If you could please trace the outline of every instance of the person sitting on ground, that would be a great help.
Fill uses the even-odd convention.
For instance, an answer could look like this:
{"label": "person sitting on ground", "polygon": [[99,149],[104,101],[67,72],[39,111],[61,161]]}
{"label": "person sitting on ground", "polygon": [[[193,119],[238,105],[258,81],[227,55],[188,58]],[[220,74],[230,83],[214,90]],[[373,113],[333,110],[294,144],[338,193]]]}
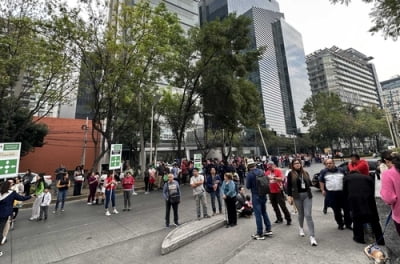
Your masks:
{"label": "person sitting on ground", "polygon": [[250,195],[246,195],[245,197],[245,201],[243,205],[239,210],[238,208],[239,217],[243,217],[250,218],[253,212],[253,206],[252,204]]}

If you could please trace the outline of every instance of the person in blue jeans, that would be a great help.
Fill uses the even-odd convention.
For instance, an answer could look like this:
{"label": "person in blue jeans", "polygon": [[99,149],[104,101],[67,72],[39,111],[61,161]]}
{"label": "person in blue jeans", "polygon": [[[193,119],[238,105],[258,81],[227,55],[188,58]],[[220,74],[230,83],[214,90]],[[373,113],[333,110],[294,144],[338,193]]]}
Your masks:
{"label": "person in blue jeans", "polygon": [[[246,185],[247,189],[251,190],[253,207],[256,222],[257,230],[256,234],[252,235],[253,238],[257,240],[264,240],[266,236],[270,236],[273,234],[271,230],[271,223],[267,213],[266,208],[267,196],[259,196],[257,191],[256,180],[257,175],[261,174],[264,175],[264,172],[260,169],[256,168],[256,162],[252,159],[248,159],[247,163],[249,172],[248,172],[246,180]],[[265,231],[263,234],[263,222],[265,226]]]}
{"label": "person in blue jeans", "polygon": [[63,176],[64,177],[59,180],[58,179],[56,186],[58,189],[57,199],[53,213],[56,213],[58,209],[60,203],[61,201],[61,211],[64,212],[64,205],[66,198],[67,193],[70,186],[70,182],[69,177],[67,172],[65,172]]}

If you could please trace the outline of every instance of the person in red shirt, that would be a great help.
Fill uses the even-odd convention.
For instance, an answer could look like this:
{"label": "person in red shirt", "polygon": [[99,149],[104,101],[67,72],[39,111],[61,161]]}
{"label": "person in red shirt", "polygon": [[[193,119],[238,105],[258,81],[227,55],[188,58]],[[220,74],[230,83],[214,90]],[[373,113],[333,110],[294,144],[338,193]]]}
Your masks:
{"label": "person in red shirt", "polygon": [[364,175],[369,176],[369,166],[367,161],[363,160],[361,160],[359,155],[357,154],[353,154],[349,157],[351,158],[351,162],[348,165],[349,172],[350,171],[357,171]]}
{"label": "person in red shirt", "polygon": [[117,182],[114,177],[114,171],[109,171],[107,177],[104,182],[105,192],[106,197],[105,206],[106,213],[105,214],[106,216],[110,216],[111,215],[109,211],[109,203],[111,202],[113,208],[113,212],[114,214],[118,214],[118,212],[115,206],[115,191],[117,184]]}
{"label": "person in red shirt", "polygon": [[285,200],[283,192],[283,182],[284,178],[282,173],[280,169],[276,168],[275,164],[271,160],[267,164],[267,169],[264,174],[269,178],[270,184],[270,193],[269,195],[271,203],[276,215],[277,219],[274,223],[282,223],[283,221],[282,215],[280,209],[283,211],[288,226],[291,224],[291,216],[286,206]]}

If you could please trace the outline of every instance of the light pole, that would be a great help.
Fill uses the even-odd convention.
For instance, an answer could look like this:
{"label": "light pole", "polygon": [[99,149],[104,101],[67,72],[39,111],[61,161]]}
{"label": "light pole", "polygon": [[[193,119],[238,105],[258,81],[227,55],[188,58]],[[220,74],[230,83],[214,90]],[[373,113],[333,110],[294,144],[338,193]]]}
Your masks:
{"label": "light pole", "polygon": [[153,101],[151,107],[151,123],[150,140],[150,156],[149,161],[151,165],[152,161],[152,151],[153,145],[152,147],[153,139],[153,126],[154,112],[154,108],[156,104],[157,104],[161,97],[161,95],[157,94],[153,97]]}
{"label": "light pole", "polygon": [[84,130],[84,140],[82,156],[81,161],[81,165],[85,166],[86,155],[87,139],[87,135],[89,127],[88,126],[88,118],[87,116],[85,125],[83,125],[82,124],[81,129]]}

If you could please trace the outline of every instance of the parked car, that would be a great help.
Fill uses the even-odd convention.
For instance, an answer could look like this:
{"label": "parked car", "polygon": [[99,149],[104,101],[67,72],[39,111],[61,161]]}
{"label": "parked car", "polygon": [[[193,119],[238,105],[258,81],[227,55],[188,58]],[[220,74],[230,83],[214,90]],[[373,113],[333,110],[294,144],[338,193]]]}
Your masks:
{"label": "parked car", "polygon": [[[369,159],[365,161],[369,162],[368,163],[369,169],[369,174],[374,180],[375,178],[377,166],[377,160],[375,159]],[[312,178],[312,186],[318,189],[320,189],[319,182],[320,173],[319,172],[315,174],[314,174]],[[350,161],[345,161],[341,163],[337,166],[337,167],[343,168],[345,172],[348,173],[348,162]]]}

